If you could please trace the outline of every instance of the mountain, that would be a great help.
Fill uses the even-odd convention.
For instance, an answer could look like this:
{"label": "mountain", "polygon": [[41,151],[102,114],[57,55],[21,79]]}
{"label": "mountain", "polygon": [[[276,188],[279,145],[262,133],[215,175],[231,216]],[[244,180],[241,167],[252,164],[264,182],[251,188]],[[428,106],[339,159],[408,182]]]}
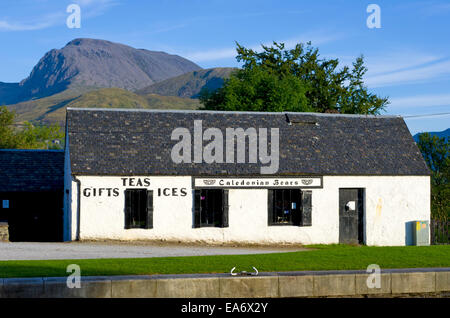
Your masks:
{"label": "mountain", "polygon": [[48,97],[21,102],[7,107],[16,113],[16,118],[17,122],[30,121],[35,123],[52,124],[56,123],[64,127],[66,107],[103,108],[133,108],[156,109],[196,109],[201,105],[197,99],[183,98],[171,96],[162,96],[155,94],[144,94],[140,95],[120,88],[102,88],[81,94],[73,90],[66,90]]}
{"label": "mountain", "polygon": [[8,83],[0,82],[0,105],[7,104],[9,104],[17,102],[18,98],[22,91],[20,86],[19,83]]}
{"label": "mountain", "polygon": [[47,97],[61,92],[68,89],[81,93],[94,89],[116,87],[131,90],[137,90],[148,86],[157,82],[189,72],[201,69],[198,65],[182,57],[165,53],[134,48],[121,44],[103,40],[80,38],[71,41],[61,49],[53,49],[46,53],[36,65],[27,78],[18,83],[0,83],[0,104],[11,104],[35,98]]}
{"label": "mountain", "polygon": [[[443,137],[447,138],[447,141],[450,140],[450,128],[447,128],[446,130],[438,132],[429,132],[432,136],[436,136],[440,138],[444,138]],[[422,133],[418,133],[413,136],[413,137],[416,142],[418,142],[419,138],[419,135]]]}
{"label": "mountain", "polygon": [[187,98],[198,98],[200,91],[204,88],[211,90],[215,90],[223,85],[224,79],[228,78],[235,68],[210,68],[212,69],[197,70],[168,79],[151,85],[137,91],[138,94],[147,94],[152,93],[167,96],[175,96]]}

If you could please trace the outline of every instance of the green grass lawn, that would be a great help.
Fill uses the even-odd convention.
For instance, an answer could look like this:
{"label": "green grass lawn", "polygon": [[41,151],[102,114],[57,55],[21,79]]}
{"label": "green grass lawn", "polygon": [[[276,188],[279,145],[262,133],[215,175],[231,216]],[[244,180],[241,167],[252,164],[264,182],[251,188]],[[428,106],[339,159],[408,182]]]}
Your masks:
{"label": "green grass lawn", "polygon": [[237,269],[250,271],[253,265],[260,271],[292,271],[315,270],[365,270],[369,264],[378,264],[382,269],[393,268],[450,267],[450,245],[435,246],[377,247],[336,245],[314,245],[312,250],[308,251],[269,254],[249,255],[204,256],[151,258],[115,259],[56,260],[4,261],[0,261],[0,277],[4,278],[19,277],[44,277],[67,276],[66,267],[70,264],[78,264],[81,269],[81,274],[89,276],[112,275],[134,275],[200,273],[228,273],[235,265]]}

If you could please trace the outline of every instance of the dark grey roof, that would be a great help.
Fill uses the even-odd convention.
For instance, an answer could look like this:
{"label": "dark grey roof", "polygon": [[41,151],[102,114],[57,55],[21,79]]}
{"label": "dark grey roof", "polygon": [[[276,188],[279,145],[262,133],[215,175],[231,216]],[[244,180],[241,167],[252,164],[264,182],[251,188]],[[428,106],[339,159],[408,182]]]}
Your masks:
{"label": "dark grey roof", "polygon": [[61,150],[18,150],[0,149],[0,192],[24,192],[47,191],[52,191],[63,190],[64,170],[64,152]]}
{"label": "dark grey roof", "polygon": [[[75,109],[67,108],[67,123],[72,174],[87,175],[259,175],[261,164],[199,163],[174,163],[171,159],[171,148],[179,141],[171,141],[172,130],[178,127],[187,127],[193,136],[194,120],[203,120],[203,129],[212,127],[220,128],[225,135],[225,128],[279,128],[280,136],[280,161],[277,175],[428,175],[429,171],[403,119],[397,116],[376,116],[300,113],[215,112],[205,111],[180,111],[105,109]],[[287,117],[292,124],[288,124]]]}

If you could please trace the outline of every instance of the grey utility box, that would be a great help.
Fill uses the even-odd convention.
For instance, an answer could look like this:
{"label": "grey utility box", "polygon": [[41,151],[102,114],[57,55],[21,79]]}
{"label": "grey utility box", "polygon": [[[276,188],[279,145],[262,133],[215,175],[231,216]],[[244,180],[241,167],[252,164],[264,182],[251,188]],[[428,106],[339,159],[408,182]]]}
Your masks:
{"label": "grey utility box", "polygon": [[413,241],[413,245],[419,246],[423,246],[430,245],[429,238],[430,237],[429,222],[427,221],[413,221],[412,224]]}

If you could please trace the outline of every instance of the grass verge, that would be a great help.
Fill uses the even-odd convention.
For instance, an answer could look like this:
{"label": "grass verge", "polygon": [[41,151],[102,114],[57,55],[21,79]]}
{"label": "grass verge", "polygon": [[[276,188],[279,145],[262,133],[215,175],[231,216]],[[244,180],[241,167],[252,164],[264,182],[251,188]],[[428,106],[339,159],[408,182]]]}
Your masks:
{"label": "grass verge", "polygon": [[80,266],[82,275],[89,276],[119,275],[183,274],[194,273],[222,273],[229,272],[231,268],[236,266],[237,270],[251,270],[252,266],[263,272],[274,271],[332,270],[365,270],[369,264],[377,264],[382,268],[450,267],[450,245],[432,246],[380,247],[338,245],[311,245],[312,250],[308,251],[267,254],[247,255],[202,256],[178,257],[115,259],[52,260],[6,261],[0,261],[0,277],[4,278],[19,277],[48,277],[67,276],[66,269],[69,264],[76,264]]}

